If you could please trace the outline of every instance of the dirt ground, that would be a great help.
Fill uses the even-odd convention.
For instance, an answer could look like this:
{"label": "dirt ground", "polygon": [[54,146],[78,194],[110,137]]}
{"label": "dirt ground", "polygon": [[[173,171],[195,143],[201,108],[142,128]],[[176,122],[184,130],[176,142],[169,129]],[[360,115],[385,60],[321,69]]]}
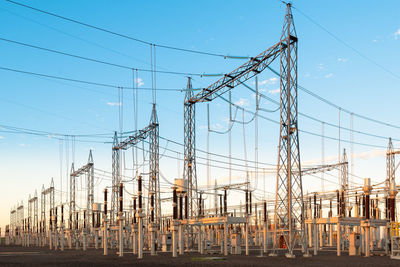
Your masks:
{"label": "dirt ground", "polygon": [[303,258],[300,254],[294,259],[288,259],[284,256],[270,257],[258,257],[260,251],[256,250],[251,250],[250,256],[240,255],[231,255],[224,257],[218,254],[201,255],[197,253],[186,253],[175,258],[172,258],[172,254],[159,252],[157,256],[151,256],[145,252],[143,260],[138,260],[136,256],[126,251],[124,257],[118,257],[115,250],[110,250],[108,256],[102,256],[102,250],[90,249],[86,252],[74,250],[56,251],[50,251],[46,248],[37,247],[31,248],[26,248],[14,246],[0,246],[0,266],[95,266],[137,265],[144,266],[353,266],[400,266],[400,260],[392,260],[387,256],[383,256],[375,255],[369,258],[358,256],[351,256],[346,255],[339,257],[336,256],[336,252],[332,250],[322,251],[316,256],[309,258]]}

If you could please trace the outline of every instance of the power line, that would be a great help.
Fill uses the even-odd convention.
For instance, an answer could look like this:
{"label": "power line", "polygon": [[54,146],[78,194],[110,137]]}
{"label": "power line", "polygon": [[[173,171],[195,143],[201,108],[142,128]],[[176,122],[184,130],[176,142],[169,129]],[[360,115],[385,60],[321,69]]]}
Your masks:
{"label": "power line", "polygon": [[0,37],[1,41],[7,42],[31,48],[48,52],[66,56],[92,62],[106,65],[130,70],[136,70],[144,72],[149,72],[153,73],[156,72],[164,74],[181,75],[189,76],[210,77],[222,76],[222,74],[192,73],[171,71],[153,70],[138,68],[136,68],[115,63],[109,62],[102,60],[87,57],[79,55],[69,53],[61,51],[43,47],[12,40],[3,38]]}
{"label": "power line", "polygon": [[[153,89],[151,88],[139,87],[135,88],[131,86],[121,86],[110,84],[103,83],[99,82],[90,81],[77,79],[53,75],[27,71],[0,66],[0,70],[10,71],[13,72],[30,75],[35,76],[60,80],[85,84],[103,87],[114,88],[119,89],[117,88],[132,89],[144,90],[149,91]],[[154,90],[163,91],[176,91],[183,92],[188,90],[183,88],[182,89],[174,88],[157,88]],[[198,88],[193,88],[195,89],[190,89],[195,91],[198,90],[202,90]]]}
{"label": "power line", "polygon": [[293,7],[295,9],[302,15],[310,21],[328,34],[336,40],[341,43],[345,46],[353,51],[357,54],[371,63],[377,66],[394,77],[400,80],[400,76],[389,69],[385,67],[369,57],[362,53],[358,50],[325,28],[325,27],[318,23],[309,16],[297,8]]}
{"label": "power line", "polygon": [[[383,139],[387,140],[389,137],[379,135],[366,132],[347,128],[347,127],[340,126],[332,123],[326,122],[314,117],[301,112],[299,112],[299,115],[315,121],[321,123],[323,123],[332,127],[334,127],[342,129],[347,131],[364,135]],[[258,95],[263,98],[279,106],[280,104],[279,102],[259,92],[258,91]],[[256,90],[255,90],[246,84],[242,83],[244,86],[254,93],[256,93]],[[392,140],[400,141],[400,139],[398,139],[392,138]],[[264,110],[262,109],[258,109],[262,111]],[[340,107],[338,108],[342,111]]]}
{"label": "power line", "polygon": [[234,56],[226,55],[215,53],[196,50],[177,47],[154,43],[143,40],[120,33],[96,26],[83,22],[63,16],[47,11],[40,9],[24,4],[9,0],[6,0],[7,2],[27,8],[38,12],[58,18],[67,21],[100,31],[120,37],[133,41],[147,45],[155,46],[166,49],[184,52],[205,55],[210,56],[221,57],[225,59],[250,59],[246,56]]}
{"label": "power line", "polygon": [[[393,128],[400,129],[400,126],[385,122],[369,117],[356,113],[340,106],[320,96],[304,87],[298,84],[298,88],[306,93],[331,106],[351,115],[352,114],[357,117],[362,119]],[[280,73],[273,69],[269,67],[266,67],[270,70],[275,74],[280,77]]]}
{"label": "power line", "polygon": [[[378,148],[382,148],[386,149],[386,146],[383,146],[371,144],[356,142],[352,142],[348,140],[342,139],[341,140],[342,142],[351,143],[358,145],[372,147]],[[254,115],[257,113],[244,108],[233,103],[225,98],[221,96],[217,96],[226,102],[238,108],[239,109],[244,110],[244,112]],[[299,132],[308,133],[306,134],[322,137],[322,135],[317,133],[312,132],[305,130],[298,129]],[[259,117],[263,119],[271,122],[276,124],[280,124],[280,122],[258,114]],[[325,134],[324,138],[325,138],[337,141],[339,140],[338,138],[327,136]]]}

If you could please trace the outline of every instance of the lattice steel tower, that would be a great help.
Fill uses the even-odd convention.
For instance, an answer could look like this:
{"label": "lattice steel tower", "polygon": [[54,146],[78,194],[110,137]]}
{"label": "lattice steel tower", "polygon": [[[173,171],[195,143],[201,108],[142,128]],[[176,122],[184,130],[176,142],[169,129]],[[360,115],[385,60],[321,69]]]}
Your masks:
{"label": "lattice steel tower", "polygon": [[294,257],[293,251],[296,244],[299,239],[304,248],[305,237],[304,232],[304,210],[302,184],[300,158],[298,128],[298,112],[297,89],[297,43],[298,39],[296,34],[290,2],[287,6],[281,39],[280,66],[280,125],[279,154],[277,170],[277,180],[275,210],[274,251],[279,247],[283,236],[288,252],[285,256]]}
{"label": "lattice steel tower", "polygon": [[395,154],[391,138],[389,138],[389,142],[387,151],[386,156],[387,172],[387,176],[385,185],[387,189],[389,189],[391,180],[392,181],[395,181]]}
{"label": "lattice steel tower", "polygon": [[341,163],[343,163],[340,168],[341,172],[340,180],[340,184],[341,190],[345,192],[345,194],[348,190],[348,164],[346,150],[344,149]]}
{"label": "lattice steel tower", "polygon": [[150,138],[150,166],[149,189],[149,200],[152,193],[154,195],[154,199],[155,221],[160,227],[161,223],[161,205],[159,177],[159,136],[158,119],[156,111],[156,104],[153,103],[151,118],[151,122],[150,123],[155,125],[155,128],[151,131],[149,136]]}
{"label": "lattice steel tower", "polygon": [[183,179],[186,180],[188,188],[186,190],[188,194],[189,217],[193,217],[197,215],[196,210],[198,196],[197,195],[197,175],[196,171],[195,150],[195,104],[189,103],[189,101],[193,96],[192,86],[190,77],[188,77],[187,90],[185,94],[184,113],[184,168]]}
{"label": "lattice steel tower", "polygon": [[119,144],[117,132],[115,132],[113,140],[112,157],[112,194],[111,199],[110,220],[112,225],[115,221],[119,209],[118,204],[119,206],[119,200],[118,202],[119,197],[118,192],[119,188],[118,188],[120,180],[120,150],[115,148]]}
{"label": "lattice steel tower", "polygon": [[90,150],[88,161],[86,174],[87,178],[87,215],[88,227],[91,228],[92,226],[92,222],[93,218],[92,216],[93,212],[94,196],[94,165],[92,153],[92,150]]}

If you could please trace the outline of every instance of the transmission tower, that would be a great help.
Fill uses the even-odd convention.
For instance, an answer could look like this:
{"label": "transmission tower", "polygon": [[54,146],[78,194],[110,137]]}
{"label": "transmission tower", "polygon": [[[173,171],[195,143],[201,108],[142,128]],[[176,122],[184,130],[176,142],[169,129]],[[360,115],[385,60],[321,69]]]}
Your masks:
{"label": "transmission tower", "polygon": [[386,156],[387,172],[387,176],[385,185],[387,189],[389,189],[390,183],[391,181],[395,181],[395,155],[396,153],[394,151],[392,141],[390,136]]}
{"label": "transmission tower", "polygon": [[92,221],[93,217],[92,216],[93,212],[94,194],[94,165],[92,153],[91,149],[89,154],[88,161],[88,162],[86,166],[88,166],[86,176],[87,174],[87,213],[88,227],[92,227]]}
{"label": "transmission tower", "polygon": [[341,163],[343,163],[340,168],[340,188],[342,200],[342,206],[341,208],[343,217],[344,216],[346,216],[346,202],[348,202],[347,196],[348,188],[348,163],[347,159],[346,150],[344,149]]}
{"label": "transmission tower", "polygon": [[196,216],[196,209],[198,196],[197,195],[197,176],[196,172],[195,151],[195,105],[188,102],[193,96],[192,86],[190,77],[188,77],[187,90],[185,94],[184,113],[184,171],[183,178],[186,182],[188,187],[187,189],[188,195],[189,216],[192,217]]}
{"label": "transmission tower", "polygon": [[155,211],[155,221],[160,227],[161,223],[161,205],[159,177],[159,136],[158,119],[156,111],[156,105],[153,103],[151,118],[150,123],[156,126],[150,133],[149,138],[150,136],[150,168],[149,191],[149,200],[152,194],[155,199],[154,200],[155,205],[152,207]]}
{"label": "transmission tower", "polygon": [[73,220],[76,209],[76,178],[73,174],[75,173],[74,163],[73,162],[71,167],[70,174],[70,203],[69,207],[70,221],[70,225],[72,225],[72,220]]}
{"label": "transmission tower", "polygon": [[119,144],[117,132],[115,132],[113,140],[112,157],[112,190],[111,205],[110,216],[111,224],[113,224],[115,220],[115,218],[118,212],[118,205],[119,201],[118,190],[120,175],[120,153],[119,149],[115,149],[115,147]]}
{"label": "transmission tower", "polygon": [[305,243],[304,226],[304,210],[301,173],[299,144],[298,127],[297,74],[297,43],[298,39],[296,33],[291,10],[291,4],[288,2],[281,39],[280,64],[280,125],[279,154],[277,170],[277,183],[274,222],[275,220],[274,241],[274,252],[279,246],[283,237],[288,252],[286,257],[294,257],[293,251],[296,244],[296,240],[300,240],[304,249]]}
{"label": "transmission tower", "polygon": [[345,163],[347,164],[342,164],[340,168],[340,174],[341,172],[340,179],[340,187],[342,191],[346,192],[348,189],[348,173],[347,158],[346,151],[344,148],[341,163]]}

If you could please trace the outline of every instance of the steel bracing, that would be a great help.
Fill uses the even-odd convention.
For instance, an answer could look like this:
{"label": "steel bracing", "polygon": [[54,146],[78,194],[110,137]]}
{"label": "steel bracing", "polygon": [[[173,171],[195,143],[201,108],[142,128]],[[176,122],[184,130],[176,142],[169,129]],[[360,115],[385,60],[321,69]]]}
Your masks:
{"label": "steel bracing", "polygon": [[197,212],[197,203],[198,199],[197,190],[197,176],[196,169],[195,146],[196,142],[195,119],[195,105],[188,102],[193,96],[192,86],[190,77],[188,77],[187,90],[185,94],[184,113],[184,168],[183,179],[185,179],[188,187],[186,191],[188,195],[189,215],[191,218],[198,215]]}
{"label": "steel bracing", "polygon": [[281,39],[280,52],[280,125],[279,152],[277,170],[277,180],[274,222],[275,226],[274,231],[274,251],[280,246],[281,237],[283,237],[289,256],[293,256],[293,251],[298,241],[298,239],[305,248],[305,238],[304,231],[305,227],[304,216],[304,209],[302,185],[299,144],[298,125],[297,78],[297,38],[291,10],[291,4],[287,4],[287,8],[284,23]]}

